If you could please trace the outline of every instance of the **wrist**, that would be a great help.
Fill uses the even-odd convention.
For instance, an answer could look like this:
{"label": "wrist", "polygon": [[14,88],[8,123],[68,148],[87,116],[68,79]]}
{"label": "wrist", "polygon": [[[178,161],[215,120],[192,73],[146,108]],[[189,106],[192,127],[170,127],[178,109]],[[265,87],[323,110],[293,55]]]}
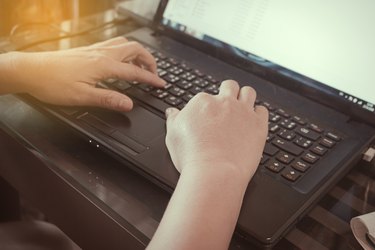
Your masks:
{"label": "wrist", "polygon": [[24,60],[24,55],[27,53],[17,52],[9,52],[0,56],[0,86],[1,94],[12,93],[17,93],[24,92],[25,84],[22,79],[27,70],[27,66],[22,64],[22,60]]}
{"label": "wrist", "polygon": [[226,185],[234,187],[235,186],[241,190],[245,191],[250,180],[252,176],[247,170],[245,174],[244,171],[233,163],[203,162],[198,163],[190,163],[189,166],[185,166],[181,171],[181,178],[190,179],[194,179],[195,181],[199,181],[215,186],[221,186]]}

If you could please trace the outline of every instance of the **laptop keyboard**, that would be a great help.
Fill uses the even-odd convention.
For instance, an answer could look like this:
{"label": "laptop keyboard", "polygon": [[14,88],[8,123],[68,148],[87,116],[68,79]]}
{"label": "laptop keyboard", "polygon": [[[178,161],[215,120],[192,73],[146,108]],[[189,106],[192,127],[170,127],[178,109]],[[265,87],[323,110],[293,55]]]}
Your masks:
{"label": "laptop keyboard", "polygon": [[[341,139],[338,134],[324,128],[317,124],[309,122],[306,118],[295,115],[269,102],[257,99],[255,104],[265,106],[269,111],[269,131],[264,151],[260,163],[260,167],[276,178],[281,179],[289,183],[294,184],[313,168],[322,158],[326,157]],[[112,80],[106,81],[107,85],[132,97],[159,111],[164,114],[165,109],[172,106],[181,109],[199,92],[205,92],[215,95],[219,93],[219,89],[220,81],[209,75],[205,74],[201,71],[188,66],[186,63],[178,61],[177,59],[168,57],[164,54],[151,48],[146,47],[154,56],[157,62],[159,76],[168,82],[164,89],[160,89],[144,84],[130,84],[126,82],[118,80]]]}

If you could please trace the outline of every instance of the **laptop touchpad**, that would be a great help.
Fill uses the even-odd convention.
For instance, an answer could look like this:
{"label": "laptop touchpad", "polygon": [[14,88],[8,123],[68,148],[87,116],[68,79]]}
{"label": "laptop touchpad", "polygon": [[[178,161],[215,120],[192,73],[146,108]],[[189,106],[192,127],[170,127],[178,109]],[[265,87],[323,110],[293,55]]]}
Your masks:
{"label": "laptop touchpad", "polygon": [[[124,144],[128,145],[130,141],[133,141],[132,145],[141,144],[140,146],[148,146],[152,140],[162,135],[165,130],[165,120],[154,114],[142,107],[134,104],[133,110],[129,112],[118,112],[106,110],[97,110],[89,112],[88,116],[92,116],[99,122],[105,124],[108,129],[107,131],[102,131],[108,133],[112,137],[120,141],[124,140]],[[89,117],[83,117],[81,119],[85,120]]]}

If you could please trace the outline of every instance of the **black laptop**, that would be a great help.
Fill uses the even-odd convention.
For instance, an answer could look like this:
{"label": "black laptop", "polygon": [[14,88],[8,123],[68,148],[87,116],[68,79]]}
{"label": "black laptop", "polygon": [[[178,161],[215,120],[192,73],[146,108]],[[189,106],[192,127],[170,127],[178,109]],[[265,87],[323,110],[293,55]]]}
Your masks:
{"label": "black laptop", "polygon": [[272,246],[342,177],[360,160],[364,151],[375,141],[375,105],[374,76],[375,56],[374,1],[280,1],[264,0],[258,1],[176,0],[170,1],[162,0],[156,15],[153,28],[146,27],[126,35],[128,39],[141,42],[157,59],[159,75],[168,82],[166,89],[157,89],[143,83],[130,83],[110,78],[102,82],[108,87],[124,93],[133,98],[135,105],[131,112],[123,113],[91,108],[65,108],[40,104],[43,109],[81,134],[90,143],[124,162],[124,167],[130,167],[172,193],[179,176],[172,163],[165,144],[165,108],[172,106],[182,109],[194,95],[202,91],[217,95],[220,82],[225,79],[234,79],[242,85],[249,85],[256,89],[258,95],[257,104],[266,106],[269,110],[269,134],[260,165],[247,190],[236,230],[242,236],[260,246]]}

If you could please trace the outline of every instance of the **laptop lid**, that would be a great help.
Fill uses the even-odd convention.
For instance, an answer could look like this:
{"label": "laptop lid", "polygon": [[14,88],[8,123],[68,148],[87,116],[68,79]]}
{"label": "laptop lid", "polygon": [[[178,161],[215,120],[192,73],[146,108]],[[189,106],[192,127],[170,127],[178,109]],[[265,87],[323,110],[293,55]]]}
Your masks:
{"label": "laptop lid", "polygon": [[375,30],[372,26],[375,22],[375,2],[370,0],[333,0],[328,3],[323,0],[310,1],[290,0],[283,1],[267,0],[239,0],[235,1],[217,0],[162,0],[155,18],[156,28],[182,42],[186,43],[280,85],[299,92],[305,96],[345,113],[353,118],[375,125],[375,94],[370,90],[375,81],[373,75],[375,60]]}

